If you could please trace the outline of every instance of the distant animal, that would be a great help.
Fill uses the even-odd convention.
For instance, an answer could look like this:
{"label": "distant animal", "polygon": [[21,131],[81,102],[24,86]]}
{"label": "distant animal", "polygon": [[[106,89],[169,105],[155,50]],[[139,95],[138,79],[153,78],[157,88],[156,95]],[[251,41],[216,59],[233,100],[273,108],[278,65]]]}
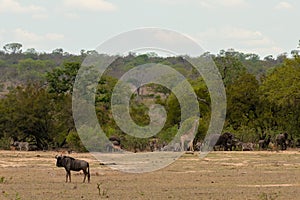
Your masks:
{"label": "distant animal", "polygon": [[297,140],[296,138],[295,145],[298,149],[299,147],[300,149],[300,138],[298,138]]}
{"label": "distant animal", "polygon": [[188,144],[188,146],[187,151],[191,151],[194,152],[195,151],[193,141],[192,139]]}
{"label": "distant animal", "polygon": [[253,151],[254,149],[254,144],[250,142],[246,143],[241,142],[240,144],[241,146],[242,151]]}
{"label": "distant animal", "polygon": [[112,146],[111,142],[109,142],[105,144],[106,146],[105,145],[106,151],[107,152],[113,152],[113,144]]}
{"label": "distant animal", "polygon": [[157,138],[152,138],[149,140],[149,144],[150,150],[151,152],[155,151],[159,149],[159,146],[158,142],[159,142]]}
{"label": "distant animal", "polygon": [[121,143],[121,141],[119,137],[117,136],[110,136],[109,139],[109,141],[114,142],[116,144],[120,145]]}
{"label": "distant animal", "polygon": [[88,178],[88,182],[90,182],[90,176],[89,163],[83,160],[79,160],[68,156],[55,156],[56,160],[57,158],[56,166],[59,167],[64,167],[66,171],[66,182],[68,182],[68,176],[69,178],[69,182],[71,182],[71,171],[80,171],[82,170],[84,174],[84,178],[83,181],[84,183],[86,179],[86,175]]}
{"label": "distant animal", "polygon": [[287,149],[288,133],[284,133],[282,134],[283,133],[279,134],[276,136],[276,146],[278,150],[279,146],[281,147],[281,150],[285,150]]}
{"label": "distant animal", "polygon": [[112,144],[112,148],[113,146],[114,150],[121,150],[121,144],[117,141],[113,141]]}
{"label": "distant animal", "polygon": [[268,137],[264,137],[259,140],[259,150],[262,150],[267,149],[271,140],[271,135],[266,136]]}
{"label": "distant animal", "polygon": [[194,151],[195,150],[196,151],[201,151],[202,142],[198,141],[195,145]]}
{"label": "distant animal", "polygon": [[111,136],[110,138],[109,136],[109,141],[112,142],[108,145],[110,145],[110,150],[109,152],[117,151],[121,150],[121,141],[119,137],[115,136]]}
{"label": "distant animal", "polygon": [[[233,144],[233,140],[234,136],[232,133],[226,132],[221,135],[220,136],[215,145],[216,146],[220,145],[219,146],[224,148],[225,151],[229,151],[228,150],[232,151]],[[216,150],[215,146],[214,149],[215,150]]]}
{"label": "distant animal", "polygon": [[237,150],[237,148],[241,142],[238,138],[235,138],[234,135],[231,142],[231,146],[232,150]]}
{"label": "distant animal", "polygon": [[118,152],[122,149],[121,146],[117,141],[112,141],[114,142],[110,142],[106,144],[106,152]]}
{"label": "distant animal", "polygon": [[23,149],[27,151],[29,150],[29,143],[28,142],[24,142],[14,141],[12,146],[16,147],[20,151]]}
{"label": "distant animal", "polygon": [[181,147],[180,143],[174,143],[172,144],[166,145],[160,149],[162,150],[160,151],[170,151],[177,152],[181,151]]}
{"label": "distant animal", "polygon": [[[197,126],[198,128],[198,119],[195,119],[193,123],[193,124],[192,128],[188,130],[185,134],[180,137],[181,151],[189,150],[190,151],[194,151],[193,145],[193,141],[195,136],[196,131],[195,133]],[[185,141],[187,141],[188,142],[187,147],[186,149],[185,146]]]}

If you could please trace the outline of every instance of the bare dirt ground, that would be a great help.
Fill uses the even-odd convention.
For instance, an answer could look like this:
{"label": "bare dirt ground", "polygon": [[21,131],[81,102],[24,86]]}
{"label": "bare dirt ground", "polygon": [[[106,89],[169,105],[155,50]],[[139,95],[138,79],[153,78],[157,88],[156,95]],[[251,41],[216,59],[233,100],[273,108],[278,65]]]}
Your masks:
{"label": "bare dirt ground", "polygon": [[300,153],[297,149],[293,151],[277,152],[213,152],[203,159],[199,159],[198,155],[186,154],[172,164],[165,168],[154,172],[135,174],[121,172],[114,170],[105,165],[101,165],[91,154],[70,154],[75,158],[87,160],[90,164],[91,172],[91,183],[82,183],[83,174],[78,172],[72,172],[72,183],[65,183],[65,169],[55,167],[56,161],[54,157],[58,152],[34,152],[0,151],[0,200],[13,199],[38,199],[86,199],[90,200],[99,199],[191,199],[218,199],[222,200],[231,199],[275,200],[279,199],[300,200]]}

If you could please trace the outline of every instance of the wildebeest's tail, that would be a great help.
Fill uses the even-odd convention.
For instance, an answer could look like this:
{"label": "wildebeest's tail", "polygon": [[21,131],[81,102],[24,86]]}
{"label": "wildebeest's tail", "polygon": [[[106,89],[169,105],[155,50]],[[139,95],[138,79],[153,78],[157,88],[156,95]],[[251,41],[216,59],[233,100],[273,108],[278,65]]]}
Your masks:
{"label": "wildebeest's tail", "polygon": [[90,181],[90,176],[89,163],[87,163],[87,167],[88,179],[88,184]]}

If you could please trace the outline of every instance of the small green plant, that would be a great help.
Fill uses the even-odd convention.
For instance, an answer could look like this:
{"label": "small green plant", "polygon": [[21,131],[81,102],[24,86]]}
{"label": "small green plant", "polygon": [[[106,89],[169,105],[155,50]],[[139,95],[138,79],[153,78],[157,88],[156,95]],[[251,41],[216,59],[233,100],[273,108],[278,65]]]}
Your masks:
{"label": "small green plant", "polygon": [[15,200],[21,200],[21,198],[18,192],[16,194]]}
{"label": "small green plant", "polygon": [[263,192],[263,194],[262,192],[259,196],[259,199],[264,200],[276,200],[277,199],[279,195],[277,193],[269,194]]}
{"label": "small green plant", "polygon": [[101,195],[101,183],[97,183],[97,187],[99,195],[100,197]]}
{"label": "small green plant", "polygon": [[262,193],[259,195],[259,199],[264,200],[268,200],[268,195],[266,193]]}
{"label": "small green plant", "polygon": [[102,189],[102,193],[101,191],[101,187],[102,183],[97,183],[98,194],[100,197],[104,197],[108,198],[109,197],[107,193],[108,193],[108,189]]}
{"label": "small green plant", "polygon": [[141,191],[138,193],[142,196],[146,195],[145,194],[145,193]]}
{"label": "small green plant", "polygon": [[6,181],[4,176],[0,177],[0,183],[5,183]]}
{"label": "small green plant", "polygon": [[10,194],[5,191],[2,191],[2,195],[3,194],[5,198],[8,198],[9,195]]}

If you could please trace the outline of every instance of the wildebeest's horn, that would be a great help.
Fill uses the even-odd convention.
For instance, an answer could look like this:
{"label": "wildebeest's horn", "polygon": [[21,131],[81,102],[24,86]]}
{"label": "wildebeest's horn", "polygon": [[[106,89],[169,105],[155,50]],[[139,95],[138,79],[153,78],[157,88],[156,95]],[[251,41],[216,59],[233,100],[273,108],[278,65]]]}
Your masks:
{"label": "wildebeest's horn", "polygon": [[55,157],[57,160],[58,156],[58,155],[56,155]]}

